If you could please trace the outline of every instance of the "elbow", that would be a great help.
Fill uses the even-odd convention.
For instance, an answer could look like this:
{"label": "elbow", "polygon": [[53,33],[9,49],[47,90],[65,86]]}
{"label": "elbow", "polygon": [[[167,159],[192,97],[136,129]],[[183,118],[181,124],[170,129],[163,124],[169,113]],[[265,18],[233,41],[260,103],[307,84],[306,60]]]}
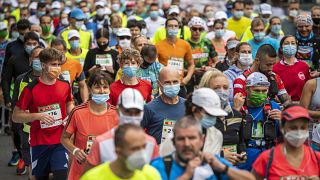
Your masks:
{"label": "elbow", "polygon": [[16,123],[20,123],[19,120],[19,116],[17,111],[16,110],[15,108],[12,115],[12,121]]}

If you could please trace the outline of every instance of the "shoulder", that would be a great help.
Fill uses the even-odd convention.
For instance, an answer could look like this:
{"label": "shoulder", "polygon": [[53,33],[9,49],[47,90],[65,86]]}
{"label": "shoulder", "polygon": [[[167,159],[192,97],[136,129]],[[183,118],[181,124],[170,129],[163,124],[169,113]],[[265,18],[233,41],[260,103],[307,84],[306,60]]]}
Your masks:
{"label": "shoulder", "polygon": [[112,83],[111,82],[110,88],[114,88],[117,87],[122,83],[120,82],[122,81],[118,80],[116,81]]}
{"label": "shoulder", "polygon": [[62,85],[66,85],[70,86],[69,82],[67,80],[57,79],[57,83]]}
{"label": "shoulder", "polygon": [[33,88],[37,85],[38,85],[39,81],[40,80],[37,79],[33,80],[31,83],[27,83],[29,84],[25,87],[28,88],[31,92]]}
{"label": "shoulder", "polygon": [[139,81],[140,85],[145,86],[151,86],[151,82],[146,80],[140,79],[139,78],[140,83]]}
{"label": "shoulder", "polygon": [[[85,179],[92,179],[92,177],[102,176],[106,171],[109,172],[110,172],[110,162],[108,162],[103,164],[102,164],[95,167],[91,169],[87,172],[86,172],[82,178]],[[106,176],[106,175],[107,174],[103,175]],[[97,179],[99,179],[98,177]]]}
{"label": "shoulder", "polygon": [[159,170],[163,169],[164,167],[164,161],[163,157],[158,157],[154,159],[150,162],[150,165],[154,167]]}

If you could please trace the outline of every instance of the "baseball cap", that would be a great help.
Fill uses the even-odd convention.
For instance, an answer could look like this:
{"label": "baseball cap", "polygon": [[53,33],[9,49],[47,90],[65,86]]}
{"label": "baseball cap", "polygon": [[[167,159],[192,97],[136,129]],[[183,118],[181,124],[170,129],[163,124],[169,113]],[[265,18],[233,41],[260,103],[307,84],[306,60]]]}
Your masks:
{"label": "baseball cap", "polygon": [[68,40],[72,38],[72,37],[76,37],[80,38],[79,32],[76,30],[70,30],[68,34]]}
{"label": "baseball cap", "polygon": [[3,22],[0,22],[0,30],[2,30],[7,29],[7,25]]}
{"label": "baseball cap", "polygon": [[82,10],[78,8],[75,9],[70,12],[70,18],[75,18],[73,19],[81,20],[85,19],[85,16]]}
{"label": "baseball cap", "polygon": [[317,143],[320,144],[320,125],[319,123],[313,131],[312,140],[312,141]]}
{"label": "baseball cap", "polygon": [[209,114],[213,116],[227,116],[227,113],[222,109],[221,108],[221,102],[219,97],[212,89],[208,88],[199,88],[194,91],[192,97],[192,103],[202,108]]}
{"label": "baseball cap", "polygon": [[265,75],[259,72],[253,72],[253,73],[249,75],[246,81],[246,85],[247,87],[254,86],[270,86],[270,83]]}
{"label": "baseball cap", "polygon": [[119,28],[118,33],[117,31],[117,36],[130,36],[131,37],[130,29],[126,28]]}
{"label": "baseball cap", "polygon": [[271,5],[270,5],[266,3],[262,3],[264,4],[260,4],[259,9],[260,14],[270,14],[271,16],[272,12],[272,8]]}
{"label": "baseball cap", "polygon": [[179,14],[180,12],[179,7],[174,5],[173,7],[172,5],[168,11],[168,14],[171,15],[173,13]]}
{"label": "baseball cap", "polygon": [[214,19],[228,19],[227,14],[223,11],[217,11],[215,14]]}
{"label": "baseball cap", "polygon": [[310,116],[309,115],[308,110],[303,107],[298,105],[294,105],[294,106],[289,107],[282,112],[282,120],[291,121],[291,120],[295,120],[301,118],[302,118],[306,119],[310,121],[312,120]]}
{"label": "baseball cap", "polygon": [[32,10],[36,10],[37,8],[37,4],[39,3],[35,2],[31,2],[29,6],[30,11],[32,8]]}
{"label": "baseball cap", "polygon": [[54,1],[52,4],[51,8],[54,9],[60,9],[61,7],[61,5],[59,1]]}
{"label": "baseball cap", "polygon": [[141,110],[145,109],[144,108],[144,100],[141,94],[138,90],[131,88],[125,88],[127,89],[123,90],[119,97],[118,101],[118,105],[120,105],[124,108],[127,109],[131,108],[135,108]]}
{"label": "baseball cap", "polygon": [[231,40],[227,41],[226,47],[227,45],[228,50],[235,48],[240,42],[241,41],[235,40]]}
{"label": "baseball cap", "polygon": [[95,6],[97,7],[98,6],[104,7],[105,5],[106,4],[102,1],[97,1],[99,2],[95,2]]}

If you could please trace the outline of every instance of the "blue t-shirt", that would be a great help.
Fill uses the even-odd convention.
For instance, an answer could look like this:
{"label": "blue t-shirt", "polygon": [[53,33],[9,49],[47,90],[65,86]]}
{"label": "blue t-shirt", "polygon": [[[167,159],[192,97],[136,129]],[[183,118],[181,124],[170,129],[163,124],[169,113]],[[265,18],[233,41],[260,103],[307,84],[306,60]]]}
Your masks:
{"label": "blue t-shirt", "polygon": [[140,67],[138,71],[137,72],[136,76],[140,78],[151,82],[152,88],[152,93],[153,97],[157,97],[159,94],[159,88],[157,82],[157,81],[159,77],[160,70],[161,70],[163,66],[162,64],[158,62],[154,62],[145,69]]}
{"label": "blue t-shirt", "polygon": [[185,99],[179,97],[179,102],[176,104],[167,104],[163,102],[160,96],[159,96],[153,100],[146,105],[145,104],[144,111],[144,115],[141,124],[141,126],[147,130],[146,132],[151,136],[152,136],[156,139],[158,144],[160,144],[162,135],[163,124],[165,120],[170,121],[176,121],[183,117],[185,114]]}
{"label": "blue t-shirt", "polygon": [[[172,160],[172,164],[170,172],[170,176],[169,179],[166,173],[166,170],[164,162],[163,157],[158,157],[151,162],[150,165],[157,169],[161,176],[162,180],[174,180],[181,176],[185,171],[185,167],[180,166],[175,160]],[[236,168],[232,166],[232,164],[225,159],[217,155],[214,156],[222,163],[229,166],[231,168]],[[217,179],[216,175],[212,174],[207,180],[215,180]],[[222,179],[229,179],[226,175],[222,175],[221,178]]]}
{"label": "blue t-shirt", "polygon": [[259,42],[257,42],[252,39],[251,39],[247,42],[251,45],[252,49],[252,55],[253,59],[255,59],[257,51],[258,51],[259,47],[265,44],[269,44],[274,48],[277,53],[279,48],[280,44],[279,46],[279,41],[276,40],[268,37],[265,37],[263,41]]}
{"label": "blue t-shirt", "polygon": [[[259,139],[258,137],[263,137],[264,135],[263,131],[264,111],[264,105],[257,107],[248,107],[249,114],[250,114],[253,120],[252,136],[256,136],[257,141],[253,139],[249,140],[249,144],[254,145],[261,145],[263,140],[263,138]],[[247,159],[246,163],[240,164],[239,167],[241,169],[245,169],[250,171],[252,167],[252,165],[257,158],[265,149],[266,148],[254,148],[248,147],[246,150],[247,155]],[[275,102],[274,101],[270,101],[272,109],[276,109],[280,110],[280,106]],[[276,130],[279,135],[279,129],[279,121],[276,121]],[[261,143],[259,144],[256,143]]]}

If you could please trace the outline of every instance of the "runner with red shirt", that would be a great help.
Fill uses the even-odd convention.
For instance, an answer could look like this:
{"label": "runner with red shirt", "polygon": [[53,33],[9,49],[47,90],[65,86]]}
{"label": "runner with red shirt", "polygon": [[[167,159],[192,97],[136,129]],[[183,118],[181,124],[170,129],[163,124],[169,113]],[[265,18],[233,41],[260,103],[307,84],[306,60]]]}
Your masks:
{"label": "runner with red shirt", "polygon": [[296,38],[293,36],[289,35],[282,38],[280,42],[279,56],[283,56],[281,60],[276,64],[274,65],[273,70],[276,74],[278,74],[283,81],[286,90],[287,90],[293,101],[299,101],[301,96],[302,90],[304,86],[304,85],[311,77],[309,70],[309,66],[304,62],[296,59],[295,55],[297,51],[297,47]]}
{"label": "runner with red shirt", "polygon": [[26,123],[31,122],[30,136],[30,140],[32,163],[32,174],[35,175],[36,179],[48,179],[49,173],[52,172],[55,179],[67,179],[67,156],[66,149],[61,145],[60,140],[63,129],[63,121],[74,106],[69,83],[61,80],[57,79],[61,70],[60,66],[62,61],[62,54],[58,51],[51,48],[42,50],[39,56],[42,66],[42,73],[40,77],[27,85],[24,89],[17,103],[13,113],[13,120],[18,123]]}
{"label": "runner with red shirt", "polygon": [[309,135],[308,128],[308,123],[312,120],[308,113],[307,109],[304,108],[298,105],[290,105],[282,112],[281,131],[284,136],[284,142],[283,142],[275,147],[264,152],[260,155],[253,165],[253,172],[257,179],[257,180],[268,179],[282,179],[286,180],[293,179],[318,179],[320,176],[320,152],[314,152],[311,148],[303,143],[308,139]]}
{"label": "runner with red shirt", "polygon": [[268,94],[269,98],[274,99],[276,95],[278,98],[284,106],[290,103],[291,101],[290,97],[287,92],[281,79],[280,76],[272,72],[273,67],[276,62],[276,60],[277,54],[275,50],[271,45],[267,44],[261,46],[258,50],[256,57],[253,64],[251,68],[245,71],[244,72],[244,73],[234,80],[234,95],[238,93],[240,93],[245,96],[246,96],[245,88],[247,76],[248,77],[251,73],[255,72],[259,72],[264,74],[267,76],[270,83],[271,84],[269,88]]}
{"label": "runner with red shirt", "polygon": [[136,89],[142,94],[143,98],[146,103],[150,102],[152,99],[151,95],[152,93],[152,87],[150,82],[145,80],[140,79],[136,77],[136,73],[138,69],[142,63],[142,59],[140,55],[139,51],[132,49],[124,49],[121,53],[118,58],[118,62],[123,72],[121,78],[117,81],[111,84],[110,89],[111,93],[110,94],[110,98],[108,102],[112,105],[116,106],[118,102],[118,98],[123,90],[127,88],[131,88]]}

